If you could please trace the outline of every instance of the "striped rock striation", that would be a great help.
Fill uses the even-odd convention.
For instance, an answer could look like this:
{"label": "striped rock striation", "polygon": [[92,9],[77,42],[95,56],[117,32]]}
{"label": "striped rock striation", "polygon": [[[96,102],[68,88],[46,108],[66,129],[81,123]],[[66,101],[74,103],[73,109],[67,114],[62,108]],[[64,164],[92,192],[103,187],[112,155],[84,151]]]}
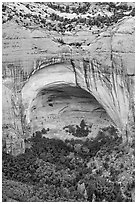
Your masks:
{"label": "striped rock striation", "polygon": [[[59,36],[40,31],[36,33],[27,29],[23,29],[14,23],[9,23],[3,26],[3,105],[3,125],[10,125],[16,129],[20,134],[25,135],[28,125],[32,131],[39,130],[44,127],[49,129],[47,136],[52,137],[71,138],[75,136],[68,134],[63,128],[69,125],[73,127],[80,124],[83,119],[90,129],[89,137],[95,137],[100,128],[112,124],[116,126],[121,132],[129,130],[129,118],[133,112],[134,95],[135,53],[134,49],[135,45],[135,21],[134,17],[126,17],[115,25],[102,32],[98,35],[88,32],[89,38],[87,35],[85,42],[82,43],[81,47],[70,46],[66,43],[62,47],[57,39]],[[6,98],[10,92],[11,97]],[[64,43],[67,37],[64,36]],[[9,113],[6,112],[10,109]]]}

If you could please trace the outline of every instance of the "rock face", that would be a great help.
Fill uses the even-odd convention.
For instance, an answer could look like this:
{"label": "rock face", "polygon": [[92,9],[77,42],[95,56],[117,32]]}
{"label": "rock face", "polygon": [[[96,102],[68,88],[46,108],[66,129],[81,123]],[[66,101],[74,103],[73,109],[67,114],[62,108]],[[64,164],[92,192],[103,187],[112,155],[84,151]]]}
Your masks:
{"label": "rock face", "polygon": [[100,128],[111,124],[111,121],[105,111],[102,107],[93,96],[86,91],[82,89],[76,85],[75,76],[71,64],[62,63],[64,64],[52,65],[38,71],[33,75],[25,85],[22,90],[22,95],[23,103],[27,112],[26,113],[26,118],[28,122],[32,128],[34,132],[43,128],[50,130],[46,136],[51,137],[58,137],[63,139],[68,138],[75,138],[72,134],[67,133],[63,128],[69,125],[79,125],[83,118],[88,126],[92,126],[91,131],[88,136],[91,137],[95,137],[98,132]]}
{"label": "rock face", "polygon": [[127,73],[131,75],[135,74],[135,19],[131,17],[122,20],[114,26],[113,27],[108,29],[104,32],[100,33],[100,35],[92,41],[90,45],[87,47],[85,49],[92,58],[96,58],[99,62],[105,66],[111,66],[112,62],[112,58],[119,67],[121,66],[121,62],[123,65],[125,70],[127,70]]}
{"label": "rock face", "polygon": [[[89,135],[93,138],[101,127],[110,125],[112,121],[119,129],[126,128],[128,121],[130,106],[130,100],[131,86],[134,86],[134,39],[135,41],[134,32],[135,31],[134,24],[135,20],[132,16],[124,19],[114,26],[103,32],[98,35],[89,32],[89,36],[84,43],[79,37],[81,47],[67,45],[67,42],[62,48],[57,38],[59,37],[55,35],[49,36],[49,33],[37,32],[22,29],[18,26],[12,25],[14,31],[17,29],[16,35],[9,32],[10,25],[3,28],[3,82],[5,86],[9,88],[12,94],[16,93],[16,95],[21,94],[21,104],[17,104],[18,107],[22,106],[25,120],[30,126],[33,131],[40,130],[42,127],[51,129],[48,133],[49,137],[60,137],[64,138],[69,136],[62,127],[70,125],[76,126],[84,119],[88,126],[92,125],[92,129]],[[54,56],[64,57],[62,61],[48,64],[44,62]],[[64,41],[69,38],[73,41],[72,36],[63,36]],[[8,105],[3,108],[4,116]],[[70,138],[74,135],[69,135]],[[5,120],[5,122],[10,123]]]}
{"label": "rock face", "polygon": [[[92,31],[78,32],[77,35],[70,36],[66,35],[61,35],[57,33],[48,32],[50,31],[38,30],[38,31],[22,28],[18,25],[12,22],[7,23],[3,25],[3,39],[2,43],[3,49],[3,75],[4,71],[9,64],[13,64],[19,67],[29,74],[34,67],[37,60],[58,55],[59,54],[66,53],[66,51],[69,55],[71,50],[72,57],[75,58],[87,57],[90,59],[96,58],[102,65],[107,66],[111,66],[111,55],[113,56],[113,60],[120,66],[122,61],[124,67],[127,71],[131,75],[135,73],[135,25],[135,17],[126,17],[114,26],[112,26],[107,29],[102,31],[97,35],[92,33]],[[74,46],[78,40],[80,46]],[[59,40],[59,39],[64,42],[63,47]],[[69,45],[72,44],[72,46]]]}
{"label": "rock face", "polygon": [[2,118],[3,120],[3,124],[9,123],[7,124],[11,123],[13,114],[12,115],[12,111],[11,98],[12,94],[11,90],[7,88],[7,87],[3,85],[2,88],[2,96],[3,96],[2,100],[3,114],[3,118]]}

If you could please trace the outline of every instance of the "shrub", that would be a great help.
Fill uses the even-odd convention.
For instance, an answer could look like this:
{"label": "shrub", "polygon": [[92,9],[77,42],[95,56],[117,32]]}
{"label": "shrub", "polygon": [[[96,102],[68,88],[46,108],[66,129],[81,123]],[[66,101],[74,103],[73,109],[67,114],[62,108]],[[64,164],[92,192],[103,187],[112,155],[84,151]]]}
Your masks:
{"label": "shrub", "polygon": [[77,124],[75,128],[74,125],[69,125],[62,128],[67,132],[71,133],[73,136],[78,137],[87,137],[90,132],[92,131],[89,129],[93,126],[89,126],[91,127],[89,128],[86,124],[84,120],[82,120],[79,127]]}

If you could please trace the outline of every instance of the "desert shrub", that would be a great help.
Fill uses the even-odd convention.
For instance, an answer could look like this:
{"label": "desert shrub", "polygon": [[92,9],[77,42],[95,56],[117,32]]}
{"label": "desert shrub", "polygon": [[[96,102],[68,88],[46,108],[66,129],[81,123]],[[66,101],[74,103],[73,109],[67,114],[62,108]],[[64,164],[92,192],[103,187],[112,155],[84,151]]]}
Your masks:
{"label": "desert shrub", "polygon": [[67,132],[71,133],[73,136],[78,137],[87,137],[89,133],[90,131],[91,133],[90,128],[92,127],[89,128],[86,124],[84,120],[82,120],[79,126],[77,124],[76,127],[73,125],[69,125],[64,127],[63,129]]}
{"label": "desert shrub", "polygon": [[135,8],[133,8],[130,14],[130,15],[134,17],[135,15]]}
{"label": "desert shrub", "polygon": [[65,44],[64,40],[60,38],[56,40],[58,41],[58,42],[62,44]]}
{"label": "desert shrub", "polygon": [[3,2],[2,5],[2,12],[5,12],[6,10],[6,4],[5,6]]}
{"label": "desert shrub", "polygon": [[49,130],[49,128],[45,129],[44,127],[41,131],[42,134],[47,134],[47,133]]}

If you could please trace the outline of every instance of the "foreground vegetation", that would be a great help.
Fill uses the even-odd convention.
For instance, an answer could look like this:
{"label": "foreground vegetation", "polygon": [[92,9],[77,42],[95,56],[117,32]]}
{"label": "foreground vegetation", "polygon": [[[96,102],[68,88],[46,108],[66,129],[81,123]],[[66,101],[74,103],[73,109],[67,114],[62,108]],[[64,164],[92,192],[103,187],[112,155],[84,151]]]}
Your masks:
{"label": "foreground vegetation", "polygon": [[111,202],[116,201],[127,202],[134,201],[135,174],[134,169],[134,142],[127,148],[120,148],[119,145],[122,142],[122,138],[118,136],[116,129],[113,127],[108,127],[99,132],[98,136],[92,140],[87,139],[84,143],[78,139],[69,141],[69,140],[64,141],[42,137],[42,132],[36,132],[31,139],[26,140],[26,144],[28,143],[31,145],[26,150],[24,154],[15,157],[4,152],[3,153],[3,201],[17,201],[21,202],[40,201],[90,201],[88,202],[96,201],[100,202],[105,201]]}

